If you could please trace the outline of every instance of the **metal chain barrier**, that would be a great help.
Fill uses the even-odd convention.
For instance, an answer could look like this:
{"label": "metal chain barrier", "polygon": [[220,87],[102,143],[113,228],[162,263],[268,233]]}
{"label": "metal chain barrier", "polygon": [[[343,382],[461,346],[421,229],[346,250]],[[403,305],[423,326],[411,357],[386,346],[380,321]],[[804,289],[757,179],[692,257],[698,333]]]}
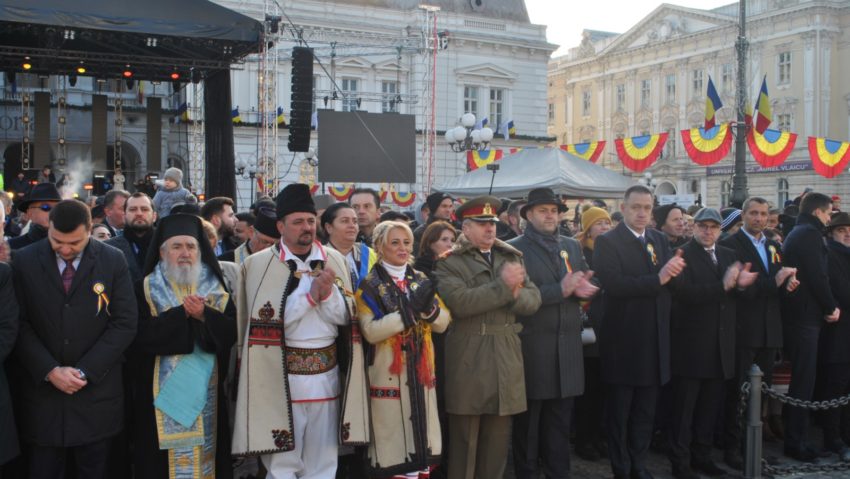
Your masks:
{"label": "metal chain barrier", "polygon": [[[805,463],[789,465],[771,465],[766,459],[761,458],[762,472],[770,476],[781,476],[805,473],[822,473],[850,471],[850,463],[840,461],[832,463]],[[760,389],[761,393],[780,402],[794,407],[798,407],[813,411],[819,411],[843,407],[850,404],[850,395],[826,401],[807,401],[791,397],[775,391],[767,383],[762,383]],[[743,433],[747,425],[744,416],[750,397],[751,385],[748,381],[741,385],[739,402],[737,409],[738,421]]]}

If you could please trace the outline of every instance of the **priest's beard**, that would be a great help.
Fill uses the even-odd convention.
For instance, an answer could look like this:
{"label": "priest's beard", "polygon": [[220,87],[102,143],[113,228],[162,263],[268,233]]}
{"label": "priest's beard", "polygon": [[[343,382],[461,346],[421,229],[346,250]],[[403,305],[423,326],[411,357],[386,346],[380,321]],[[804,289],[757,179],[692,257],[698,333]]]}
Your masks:
{"label": "priest's beard", "polygon": [[190,286],[197,285],[201,272],[201,262],[199,261],[192,265],[186,265],[166,263],[165,266],[165,276],[172,282],[179,286]]}

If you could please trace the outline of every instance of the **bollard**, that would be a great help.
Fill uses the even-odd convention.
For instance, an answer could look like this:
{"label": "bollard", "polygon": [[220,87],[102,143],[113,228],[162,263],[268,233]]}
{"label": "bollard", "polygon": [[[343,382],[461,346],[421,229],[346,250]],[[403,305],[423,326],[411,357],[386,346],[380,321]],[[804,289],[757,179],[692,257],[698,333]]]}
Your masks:
{"label": "bollard", "polygon": [[762,478],[762,473],[761,461],[762,459],[762,424],[761,420],[762,398],[762,385],[763,373],[757,365],[753,364],[750,370],[749,375],[750,394],[748,404],[746,419],[746,436],[744,466],[744,475],[745,479]]}

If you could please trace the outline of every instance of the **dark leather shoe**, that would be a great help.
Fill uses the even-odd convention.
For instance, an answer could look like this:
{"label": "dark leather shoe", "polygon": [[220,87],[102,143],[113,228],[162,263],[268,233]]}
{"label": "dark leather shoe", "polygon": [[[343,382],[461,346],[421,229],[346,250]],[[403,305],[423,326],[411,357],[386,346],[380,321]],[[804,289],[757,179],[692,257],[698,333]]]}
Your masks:
{"label": "dark leather shoe", "polygon": [[743,458],[740,452],[736,449],[734,450],[728,450],[724,452],[724,461],[726,465],[735,470],[742,471],[744,467]]}
{"label": "dark leather shoe", "polygon": [[672,468],[672,474],[675,479],[700,479],[699,475],[695,472],[688,466],[680,466],[674,465]]}
{"label": "dark leather shoe", "polygon": [[718,477],[726,475],[727,471],[719,467],[710,457],[706,459],[692,460],[691,463],[691,468],[696,471],[703,473],[711,477]]}
{"label": "dark leather shoe", "polygon": [[813,462],[818,456],[814,451],[806,447],[800,448],[786,447],[784,449],[784,455],[801,462]]}

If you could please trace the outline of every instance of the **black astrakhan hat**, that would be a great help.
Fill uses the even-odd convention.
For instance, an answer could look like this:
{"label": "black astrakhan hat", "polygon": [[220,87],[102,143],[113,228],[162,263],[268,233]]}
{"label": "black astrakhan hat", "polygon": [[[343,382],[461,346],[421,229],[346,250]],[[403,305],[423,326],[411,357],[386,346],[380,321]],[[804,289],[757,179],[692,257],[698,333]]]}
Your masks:
{"label": "black astrakhan hat", "polygon": [[277,219],[282,219],[287,215],[292,213],[301,212],[316,214],[315,204],[311,195],[309,186],[301,183],[288,184],[276,197],[276,213]]}

